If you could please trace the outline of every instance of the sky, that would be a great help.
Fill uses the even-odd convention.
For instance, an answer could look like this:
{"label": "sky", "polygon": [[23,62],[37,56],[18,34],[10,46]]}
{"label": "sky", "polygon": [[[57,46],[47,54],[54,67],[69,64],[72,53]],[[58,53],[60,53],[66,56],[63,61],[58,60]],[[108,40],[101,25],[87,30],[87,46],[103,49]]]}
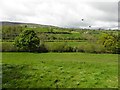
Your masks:
{"label": "sky", "polygon": [[[48,25],[70,28],[90,28],[95,29],[99,28],[110,29],[117,29],[118,27],[118,0],[0,0],[0,21],[12,21],[17,22],[34,23]],[[90,26],[92,27],[89,27]]]}

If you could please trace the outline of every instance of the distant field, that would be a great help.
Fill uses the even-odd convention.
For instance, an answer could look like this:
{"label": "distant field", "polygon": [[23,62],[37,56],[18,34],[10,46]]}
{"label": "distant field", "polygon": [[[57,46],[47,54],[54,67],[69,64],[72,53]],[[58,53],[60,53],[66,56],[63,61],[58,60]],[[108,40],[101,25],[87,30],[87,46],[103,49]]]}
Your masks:
{"label": "distant field", "polygon": [[78,53],[10,53],[6,52],[8,53],[2,53],[3,57],[3,61],[2,59],[3,65],[3,88],[40,88],[40,87],[59,88],[117,88],[118,84],[118,55],[116,54],[98,54]]}
{"label": "distant field", "polygon": [[74,42],[70,41],[72,42],[68,41],[66,42],[46,42],[44,43],[46,47],[51,48],[54,46],[54,47],[60,45],[67,45],[73,47],[74,47],[85,45],[90,43],[84,41],[78,42],[76,42],[72,41]]}

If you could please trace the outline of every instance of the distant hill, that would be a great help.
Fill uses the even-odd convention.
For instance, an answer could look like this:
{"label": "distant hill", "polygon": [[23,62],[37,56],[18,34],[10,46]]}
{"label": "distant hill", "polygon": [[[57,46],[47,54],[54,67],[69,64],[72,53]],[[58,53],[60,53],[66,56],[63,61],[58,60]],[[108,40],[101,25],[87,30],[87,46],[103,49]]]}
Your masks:
{"label": "distant hill", "polygon": [[2,21],[2,23],[1,21],[2,25],[15,25],[22,24],[26,24],[24,23],[14,22]]}
{"label": "distant hill", "polygon": [[45,25],[33,23],[28,23],[16,22],[5,21],[1,21],[0,24],[1,26],[1,24],[4,25],[26,25],[39,27],[48,27],[59,28],[63,28],[61,27],[49,25]]}
{"label": "distant hill", "polygon": [[[51,27],[51,28],[59,28],[60,29],[61,28],[61,29],[65,29],[65,27],[63,28],[63,27],[59,27],[59,26],[52,26],[52,25],[42,25],[42,24],[36,24],[36,23],[23,23],[23,22],[0,21],[0,27],[1,25],[26,25],[31,27],[46,27],[46,28],[50,28]],[[87,28],[66,28],[66,29],[79,29],[80,30],[82,29],[82,30],[87,30]],[[99,28],[96,28],[96,29],[94,28],[94,29],[91,29],[91,30],[99,30]],[[109,30],[109,29],[104,29],[104,28],[101,28],[101,30]],[[110,29],[110,30],[119,30],[119,29]],[[90,30],[90,29],[89,30]]]}
{"label": "distant hill", "polygon": [[46,26],[48,25],[44,25],[32,23],[28,23],[16,22],[4,21],[0,22],[3,24],[1,25],[37,25],[42,26]]}

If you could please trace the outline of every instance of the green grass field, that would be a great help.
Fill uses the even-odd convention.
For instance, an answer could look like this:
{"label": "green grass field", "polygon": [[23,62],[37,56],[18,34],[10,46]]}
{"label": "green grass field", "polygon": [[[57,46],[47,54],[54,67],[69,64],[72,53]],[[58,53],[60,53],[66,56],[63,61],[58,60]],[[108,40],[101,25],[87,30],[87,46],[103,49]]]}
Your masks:
{"label": "green grass field", "polygon": [[12,53],[6,52],[8,53],[2,53],[3,57],[2,64],[3,62],[3,88],[117,88],[118,86],[118,55],[116,54],[99,54],[79,53]]}
{"label": "green grass field", "polygon": [[89,44],[89,43],[84,41],[78,42],[69,42],[71,41],[66,42],[62,41],[64,42],[44,42],[46,47],[47,46],[49,45],[49,47],[57,46],[61,44],[65,44],[70,46],[73,47],[84,45]]}

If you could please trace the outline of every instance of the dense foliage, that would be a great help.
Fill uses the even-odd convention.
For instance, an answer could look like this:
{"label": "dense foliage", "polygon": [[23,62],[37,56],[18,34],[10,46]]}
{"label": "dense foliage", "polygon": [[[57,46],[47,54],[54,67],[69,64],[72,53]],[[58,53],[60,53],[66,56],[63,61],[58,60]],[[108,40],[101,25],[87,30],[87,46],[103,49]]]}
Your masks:
{"label": "dense foliage", "polygon": [[17,38],[16,36],[15,43],[14,42],[15,46],[19,49],[18,50],[28,51],[31,52],[32,51],[36,51],[39,47],[40,40],[39,39],[36,34],[33,30],[24,30]]}
{"label": "dense foliage", "polygon": [[104,33],[106,34],[102,34],[99,38],[99,41],[98,42],[104,46],[108,52],[114,53],[118,53],[118,36],[116,35],[110,34],[112,35],[108,34]]}

